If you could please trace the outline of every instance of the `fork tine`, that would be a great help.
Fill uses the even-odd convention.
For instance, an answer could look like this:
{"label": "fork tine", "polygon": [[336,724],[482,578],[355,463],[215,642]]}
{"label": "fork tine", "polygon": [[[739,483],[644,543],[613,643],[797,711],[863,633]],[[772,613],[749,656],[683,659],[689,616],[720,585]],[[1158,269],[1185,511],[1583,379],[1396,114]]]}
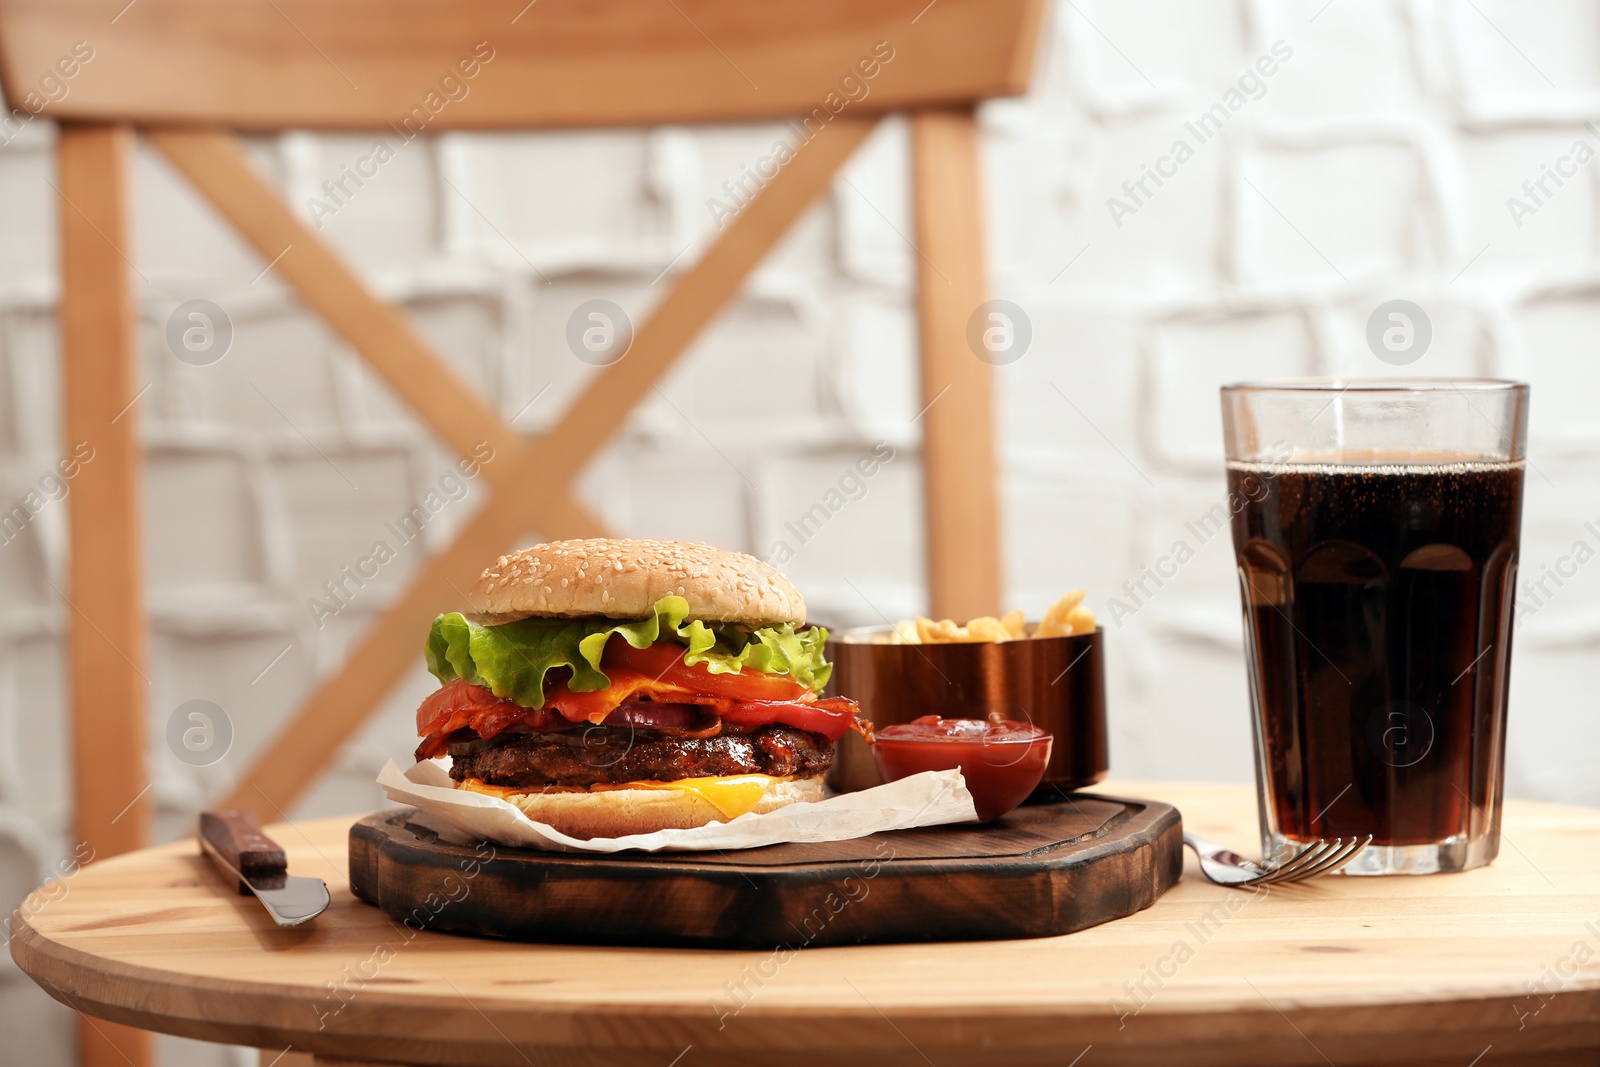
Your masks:
{"label": "fork tine", "polygon": [[1311,862],[1299,865],[1291,874],[1278,881],[1285,884],[1306,880],[1329,868],[1330,864],[1337,863],[1350,842],[1343,838],[1334,838],[1323,841],[1327,847]]}
{"label": "fork tine", "polygon": [[1344,847],[1317,870],[1318,876],[1333,872],[1354,859],[1372,838],[1364,838],[1352,837],[1344,843]]}
{"label": "fork tine", "polygon": [[1315,841],[1273,869],[1260,879],[1269,885],[1273,885],[1279,881],[1293,881],[1297,874],[1328,854],[1328,841]]}
{"label": "fork tine", "polygon": [[1341,847],[1314,869],[1301,875],[1297,880],[1332,872],[1342,867],[1368,846],[1372,839],[1370,835],[1365,838],[1343,839]]}
{"label": "fork tine", "polygon": [[1311,878],[1335,866],[1343,860],[1355,843],[1354,839],[1336,838],[1331,841],[1333,847],[1315,863],[1308,866],[1297,872],[1292,881],[1300,881]]}
{"label": "fork tine", "polygon": [[1272,884],[1298,880],[1299,872],[1326,857],[1332,847],[1332,842],[1324,840],[1308,846],[1301,853],[1250,884]]}

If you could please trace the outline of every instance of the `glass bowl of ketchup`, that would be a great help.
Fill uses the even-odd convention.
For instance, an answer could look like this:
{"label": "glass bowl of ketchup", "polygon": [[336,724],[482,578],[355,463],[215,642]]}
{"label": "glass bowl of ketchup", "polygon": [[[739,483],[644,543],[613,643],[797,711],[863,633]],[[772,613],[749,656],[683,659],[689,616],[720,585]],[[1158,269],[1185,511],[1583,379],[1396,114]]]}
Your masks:
{"label": "glass bowl of ketchup", "polygon": [[972,795],[980,822],[990,822],[1009,812],[1029,796],[1042,780],[1052,751],[1052,735],[1030,723],[999,719],[948,719],[929,714],[907,723],[892,724],[876,731],[872,749],[879,771],[887,782],[922,772],[959,768]]}

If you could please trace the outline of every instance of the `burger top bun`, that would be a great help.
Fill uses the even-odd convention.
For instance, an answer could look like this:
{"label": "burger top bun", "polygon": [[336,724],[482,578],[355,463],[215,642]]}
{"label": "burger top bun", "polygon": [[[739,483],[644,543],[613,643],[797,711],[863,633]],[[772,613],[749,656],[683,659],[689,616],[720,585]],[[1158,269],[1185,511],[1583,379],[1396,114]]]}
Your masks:
{"label": "burger top bun", "polygon": [[[499,797],[520,808],[531,819],[548,825],[569,836],[582,839],[619,837],[670,829],[689,829],[725,820],[725,816],[707,800],[686,791],[630,788],[614,788],[601,791],[567,790],[519,793],[469,780],[457,783],[457,788]],[[752,811],[763,815],[794,803],[821,801],[826,795],[822,776],[806,777],[774,777]]]}
{"label": "burger top bun", "polygon": [[792,584],[772,567],[746,554],[722,550],[703,544],[645,540],[596,539],[558,541],[534,546],[503,556],[484,571],[468,596],[469,617],[480,624],[493,625],[530,617],[579,617],[644,618],[653,614],[656,601],[669,594],[688,600],[690,618],[764,625],[805,622],[805,602]]}

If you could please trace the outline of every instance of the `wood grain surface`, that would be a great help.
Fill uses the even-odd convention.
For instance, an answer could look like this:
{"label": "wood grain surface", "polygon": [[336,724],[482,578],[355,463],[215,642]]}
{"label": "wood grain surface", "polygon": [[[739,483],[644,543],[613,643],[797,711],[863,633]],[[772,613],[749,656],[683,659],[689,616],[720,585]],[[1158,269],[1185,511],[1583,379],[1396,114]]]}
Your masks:
{"label": "wood grain surface", "polygon": [[1145,909],[1176,881],[1182,862],[1181,828],[1176,810],[1162,803],[1093,796],[1057,796],[1050,802],[1019,808],[992,825],[928,827],[839,842],[776,845],[754,850],[601,855],[456,845],[440,839],[414,809],[368,816],[351,827],[349,872],[352,892],[400,920],[429,928],[547,942],[723,948],[817,948],[833,945],[1039,937],[1068,933]]}
{"label": "wood grain surface", "polygon": [[917,279],[923,484],[930,610],[935,618],[967,619],[1002,614],[1002,558],[996,453],[994,371],[969,345],[968,321],[988,298],[979,134],[973,110],[965,109],[919,112],[911,117],[911,161]]}
{"label": "wood grain surface", "polygon": [[[72,686],[74,827],[79,858],[118,854],[147,844],[153,806],[144,758],[149,685],[145,623],[140,399],[150,383],[141,364],[135,307],[130,188],[133,136],[127,128],[65,123],[56,142],[63,288],[60,312],[64,426],[61,460],[52,472],[63,477],[70,520],[67,589],[56,589],[68,608],[68,647]],[[88,1020],[79,1029],[83,1067],[145,1067],[154,1053],[146,1037]]]}
{"label": "wood grain surface", "polygon": [[1040,0],[763,0],[600,0],[578,3],[484,0],[448,5],[422,0],[151,0],[109,6],[99,0],[0,0],[0,76],[10,106],[19,108],[36,83],[80,39],[93,46],[93,58],[76,69],[70,94],[49,105],[53,117],[238,128],[445,129],[637,125],[800,117],[820,108],[863,114],[1018,94],[1028,88],[1044,6]]}
{"label": "wood grain surface", "polygon": [[[93,864],[68,880],[66,896],[28,903],[12,921],[14,958],[59,999],[100,1016],[206,1039],[355,1060],[420,1064],[623,1064],[664,1067],[691,1045],[680,1066],[760,1062],[778,1067],[867,1063],[921,1067],[998,1062],[1065,1066],[1091,1045],[1079,1067],[1103,1064],[1474,1064],[1595,1063],[1600,1031],[1600,811],[1513,800],[1506,804],[1503,853],[1491,868],[1424,877],[1332,878],[1253,895],[1209,885],[1188,864],[1183,881],[1143,913],[1063,937],[1013,941],[825,948],[796,952],[589,948],[493,941],[409,930],[347,892],[344,849],[350,818],[267,827],[289,852],[292,873],[326,877],[335,897],[329,911],[306,929],[278,930],[255,901],[232,895],[189,841]],[[1254,796],[1247,786],[1117,782],[1104,788],[1173,802],[1196,832],[1246,849],[1257,836]]]}

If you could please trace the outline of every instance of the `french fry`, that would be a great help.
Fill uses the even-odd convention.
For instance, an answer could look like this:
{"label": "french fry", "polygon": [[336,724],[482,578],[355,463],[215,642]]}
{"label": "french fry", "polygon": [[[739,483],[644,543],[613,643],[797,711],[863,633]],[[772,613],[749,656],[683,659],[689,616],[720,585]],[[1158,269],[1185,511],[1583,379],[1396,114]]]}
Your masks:
{"label": "french fry", "polygon": [[[963,627],[951,619],[936,620],[920,616],[899,621],[889,633],[874,636],[874,643],[900,644],[982,643],[1022,639],[1028,637],[1024,611],[1014,610],[999,618],[984,616],[973,618]],[[1092,633],[1096,627],[1095,613],[1083,604],[1086,594],[1084,590],[1073,590],[1060,598],[1047,609],[1031,637],[1069,636]]]}
{"label": "french fry", "polygon": [[916,621],[918,635],[921,643],[929,644],[957,642],[965,635],[953,620],[946,619],[937,621],[919,616]]}
{"label": "french fry", "polygon": [[1064,595],[1048,608],[1034,634],[1035,637],[1071,636],[1075,634],[1092,632],[1094,628],[1094,617],[1092,611],[1081,605],[1086,595],[1085,590],[1074,590]]}
{"label": "french fry", "polygon": [[1081,603],[1086,595],[1085,590],[1074,590],[1067,593],[1060,598],[1046,610],[1042,618],[1041,622],[1045,624],[1061,624],[1065,622],[1071,611]]}
{"label": "french fry", "polygon": [[970,620],[965,628],[967,641],[976,642],[996,642],[1009,640],[1011,636],[1009,629],[1000,619],[986,616]]}
{"label": "french fry", "polygon": [[916,621],[908,619],[897,623],[889,638],[888,643],[903,644],[916,644],[920,643]]}

